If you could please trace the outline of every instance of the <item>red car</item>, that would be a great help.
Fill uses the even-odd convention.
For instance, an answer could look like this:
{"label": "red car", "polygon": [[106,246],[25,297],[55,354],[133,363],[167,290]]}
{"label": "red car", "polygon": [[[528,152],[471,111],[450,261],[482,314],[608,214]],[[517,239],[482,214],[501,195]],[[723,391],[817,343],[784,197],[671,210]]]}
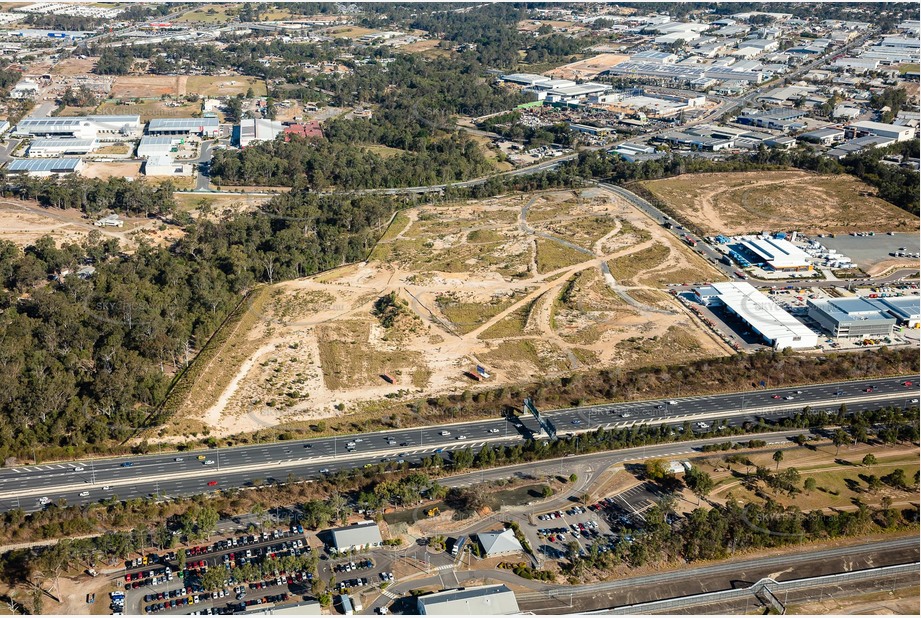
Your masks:
{"label": "red car", "polygon": [[874,391],[873,387],[871,386],[864,389],[864,392],[871,393]]}
{"label": "red car", "polygon": [[216,481],[212,480],[207,483],[208,486],[211,487],[215,486],[219,483]]}
{"label": "red car", "polygon": [[904,383],[903,381],[903,386],[910,387],[914,384],[913,383],[912,381],[905,381]]}
{"label": "red car", "polygon": [[776,395],[772,395],[772,399],[780,399],[781,397],[780,395],[774,394]]}

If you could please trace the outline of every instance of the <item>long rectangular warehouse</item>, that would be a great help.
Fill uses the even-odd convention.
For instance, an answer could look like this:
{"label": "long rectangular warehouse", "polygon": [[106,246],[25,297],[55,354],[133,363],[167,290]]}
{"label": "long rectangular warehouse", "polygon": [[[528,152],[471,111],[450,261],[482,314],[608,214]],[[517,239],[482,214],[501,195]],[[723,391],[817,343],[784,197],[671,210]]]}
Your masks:
{"label": "long rectangular warehouse", "polygon": [[813,267],[809,255],[792,243],[783,239],[766,237],[744,236],[741,243],[745,248],[753,253],[767,266],[776,271],[810,271]]}
{"label": "long rectangular warehouse", "polygon": [[727,310],[738,317],[775,349],[794,348],[810,348],[818,345],[819,336],[750,284],[743,282],[720,282],[695,289],[695,294],[706,305],[724,306]]}
{"label": "long rectangular warehouse", "polygon": [[50,157],[59,156],[63,154],[87,154],[96,148],[97,144],[96,139],[56,138],[40,138],[32,141],[29,146],[27,153],[29,157]]}
{"label": "long rectangular warehouse", "polygon": [[9,173],[23,173],[34,176],[49,176],[53,174],[66,174],[79,172],[83,164],[82,160],[77,158],[53,158],[49,159],[15,159],[10,161],[5,170]]}
{"label": "long rectangular warehouse", "polygon": [[148,126],[148,134],[153,135],[191,135],[214,136],[218,134],[220,130],[219,122],[217,118],[212,117],[196,118],[188,117],[190,118],[155,118],[151,120]]}
{"label": "long rectangular warehouse", "polygon": [[139,133],[143,126],[138,115],[90,115],[92,116],[71,117],[28,118],[20,121],[17,125],[14,133],[20,135],[70,137],[86,139],[94,138],[100,133],[129,135]]}

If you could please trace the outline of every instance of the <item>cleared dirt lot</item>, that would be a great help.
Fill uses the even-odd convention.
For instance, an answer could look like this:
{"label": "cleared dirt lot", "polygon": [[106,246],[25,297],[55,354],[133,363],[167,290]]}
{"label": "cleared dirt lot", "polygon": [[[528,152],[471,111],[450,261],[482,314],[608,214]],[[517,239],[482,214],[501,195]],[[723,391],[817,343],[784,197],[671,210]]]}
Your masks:
{"label": "cleared dirt lot", "polygon": [[140,177],[141,162],[95,162],[91,163],[87,163],[79,175],[89,178],[132,177],[130,178],[136,178]]}
{"label": "cleared dirt lot", "polygon": [[148,98],[169,95],[176,96],[179,92],[179,77],[173,76],[147,75],[149,76],[120,76],[116,78],[109,96],[113,98]]}
{"label": "cleared dirt lot", "polygon": [[821,175],[795,170],[787,171],[696,174],[642,183],[646,188],[708,235],[750,233],[765,230],[796,230],[809,234],[874,230],[878,232],[918,230],[918,218],[877,197],[874,188],[849,175]]}
{"label": "cleared dirt lot", "polygon": [[82,59],[74,57],[67,58],[59,62],[51,69],[51,73],[55,75],[74,75],[87,74],[91,73],[96,63],[97,58],[89,57]]}
{"label": "cleared dirt lot", "polygon": [[104,103],[99,106],[96,113],[103,114],[136,114],[141,116],[141,121],[146,122],[155,117],[190,117],[201,111],[201,104],[187,103],[178,104],[167,101],[156,100],[139,103],[120,104],[110,103]]}
{"label": "cleared dirt lot", "polygon": [[241,94],[245,94],[250,87],[253,91],[255,96],[265,96],[267,91],[265,81],[250,77],[233,75],[235,76],[189,76],[184,84],[184,88],[179,94],[195,93],[204,96],[225,96]]}
{"label": "cleared dirt lot", "polygon": [[116,238],[129,250],[135,245],[130,235],[135,230],[153,228],[153,222],[145,219],[126,219],[124,228],[96,228],[90,219],[85,218],[81,212],[73,209],[63,209],[45,208],[36,201],[4,199],[0,202],[0,240],[6,240],[20,246],[30,245],[43,236],[50,236],[59,244],[81,241],[94,231],[104,236]]}
{"label": "cleared dirt lot", "polygon": [[[629,366],[659,361],[666,355],[674,362],[729,353],[655,282],[647,283],[641,274],[621,283],[604,270],[608,263],[660,244],[666,247],[661,263],[649,263],[649,272],[679,273],[695,268],[700,280],[716,280],[720,275],[631,205],[598,188],[579,192],[557,191],[410,209],[398,213],[367,262],[268,288],[219,352],[177,417],[202,422],[216,435],[248,431],[279,423],[330,417],[363,410],[372,412],[377,402],[462,391],[478,387],[468,374],[479,364],[489,368],[491,386],[600,366]],[[379,300],[392,294],[387,320],[374,311]]]}
{"label": "cleared dirt lot", "polygon": [[583,60],[568,64],[562,66],[547,72],[546,75],[556,78],[575,80],[588,80],[611,68],[628,60],[630,56],[610,53],[604,53]]}

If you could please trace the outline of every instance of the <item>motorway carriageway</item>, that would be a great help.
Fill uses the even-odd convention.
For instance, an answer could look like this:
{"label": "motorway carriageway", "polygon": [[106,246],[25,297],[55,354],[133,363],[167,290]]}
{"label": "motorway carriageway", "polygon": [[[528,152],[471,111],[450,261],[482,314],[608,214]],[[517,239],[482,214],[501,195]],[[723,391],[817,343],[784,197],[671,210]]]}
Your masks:
{"label": "motorway carriageway", "polygon": [[[165,454],[53,463],[0,470],[0,511],[21,508],[28,513],[44,507],[38,501],[45,496],[53,503],[62,498],[70,505],[88,503],[114,497],[121,499],[151,496],[182,496],[270,482],[285,482],[291,475],[300,479],[316,478],[328,473],[389,461],[417,462],[426,456],[470,447],[476,452],[485,444],[512,444],[531,436],[538,426],[530,414],[513,421],[500,418],[372,433]],[[660,400],[598,405],[546,412],[560,436],[602,428],[630,427],[639,424],[667,424],[677,428],[689,421],[697,434],[707,430],[696,424],[726,419],[731,427],[760,417],[779,418],[807,407],[832,411],[845,402],[850,410],[873,409],[889,405],[904,406],[917,405],[919,376],[896,377],[752,391],[743,393],[675,398],[676,405]]]}

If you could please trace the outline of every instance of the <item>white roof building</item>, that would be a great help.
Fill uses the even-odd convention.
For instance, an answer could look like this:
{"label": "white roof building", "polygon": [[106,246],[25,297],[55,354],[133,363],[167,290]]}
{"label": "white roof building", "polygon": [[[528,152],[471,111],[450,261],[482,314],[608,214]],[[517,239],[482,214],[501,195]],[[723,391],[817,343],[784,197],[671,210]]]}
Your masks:
{"label": "white roof building", "polygon": [[501,78],[504,81],[515,83],[522,85],[531,87],[532,86],[550,81],[550,78],[542,75],[523,73],[502,75]]}
{"label": "white roof building", "polygon": [[915,128],[870,121],[860,121],[849,124],[849,128],[854,132],[856,137],[871,135],[881,137],[892,138],[899,142],[906,141],[913,139],[915,135]]}
{"label": "white roof building", "polygon": [[417,597],[417,608],[419,615],[485,616],[490,615],[509,615],[518,613],[519,609],[515,595],[506,585],[500,584],[457,589],[444,591]]}
{"label": "white roof building", "polygon": [[188,135],[195,134],[205,136],[212,136],[217,135],[220,131],[220,127],[218,119],[214,117],[205,117],[201,118],[153,118],[148,125],[148,134],[153,135]]}
{"label": "white roof building", "polygon": [[172,176],[191,175],[190,165],[178,163],[169,154],[161,154],[159,155],[154,155],[147,159],[144,165],[144,173],[148,176]]}
{"label": "white roof building", "polygon": [[713,304],[723,306],[746,323],[754,332],[758,334],[770,345],[777,349],[792,348],[806,348],[815,347],[818,343],[818,335],[779,306],[772,300],[748,283],[742,282],[721,282],[695,289],[695,293],[701,301],[708,305]]}
{"label": "white roof building", "polygon": [[497,556],[518,553],[524,551],[522,547],[511,528],[500,531],[481,533],[477,535],[487,557]]}
{"label": "white roof building", "polygon": [[239,130],[239,144],[241,148],[245,148],[250,144],[257,141],[272,141],[280,134],[284,131],[284,125],[280,122],[264,119],[244,119],[240,121]]}
{"label": "white roof building", "polygon": [[774,270],[812,270],[812,263],[809,255],[792,243],[783,239],[753,236],[742,236],[741,243],[744,247],[759,257],[768,266]]}
{"label": "white roof building", "polygon": [[38,95],[39,87],[37,83],[31,80],[23,79],[10,90],[9,96],[14,99],[23,99],[32,98]]}
{"label": "white roof building", "polygon": [[28,157],[46,157],[57,156],[65,154],[87,154],[96,148],[97,142],[95,138],[87,139],[63,138],[40,138],[32,141],[29,146],[27,153]]}
{"label": "white roof building", "polygon": [[875,299],[876,303],[894,317],[895,317],[898,323],[906,325],[910,328],[918,328],[921,323],[921,299],[917,296],[901,297]]}
{"label": "white roof building", "polygon": [[86,139],[96,138],[99,133],[128,135],[140,132],[142,127],[139,115],[92,115],[80,117],[62,117],[28,118],[20,121],[17,125],[14,133],[20,135],[70,137]]}
{"label": "white roof building", "polygon": [[66,174],[79,172],[83,165],[83,161],[78,158],[48,158],[44,159],[14,159],[10,161],[5,170],[10,173],[24,173],[28,175],[41,177],[48,176],[55,174]]}
{"label": "white roof building", "polygon": [[380,546],[382,543],[382,539],[378,525],[372,521],[364,521],[354,525],[330,530],[330,535],[332,539],[332,549],[338,552],[345,552],[354,550]]}
{"label": "white roof building", "polygon": [[167,155],[173,152],[176,145],[180,143],[181,138],[176,136],[144,136],[140,141],[137,150],[137,156],[141,158],[147,158],[159,155]]}

